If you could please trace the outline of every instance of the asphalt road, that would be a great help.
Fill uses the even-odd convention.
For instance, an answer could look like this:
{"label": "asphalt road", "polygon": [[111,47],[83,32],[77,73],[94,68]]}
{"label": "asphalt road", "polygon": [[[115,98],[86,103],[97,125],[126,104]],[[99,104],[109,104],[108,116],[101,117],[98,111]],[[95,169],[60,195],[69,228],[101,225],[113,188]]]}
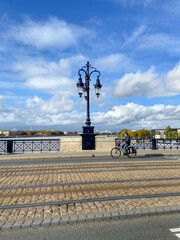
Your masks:
{"label": "asphalt road", "polygon": [[149,157],[138,157],[132,158],[132,159],[125,156],[126,157],[121,157],[118,159],[114,159],[111,157],[96,157],[88,158],[90,157],[84,158],[67,158],[43,159],[39,159],[21,160],[7,160],[9,161],[3,160],[0,161],[0,166],[20,165],[28,165],[32,164],[33,165],[46,164],[50,164],[69,163],[78,163],[97,162],[103,162],[110,161],[114,162],[129,161],[139,162],[144,161],[162,161],[167,160],[172,161],[176,159],[180,159],[180,157],[178,156],[167,156]]}
{"label": "asphalt road", "polygon": [[103,239],[104,240],[172,240],[179,239],[175,234],[175,232],[171,232],[170,229],[180,227],[180,214],[169,214],[171,215],[151,216],[136,218],[124,219],[107,221],[93,222],[55,226],[36,228],[2,231],[0,233],[0,240],[31,240],[29,239],[38,240],[51,240],[49,239],[58,240],[56,239],[63,240],[99,240]]}

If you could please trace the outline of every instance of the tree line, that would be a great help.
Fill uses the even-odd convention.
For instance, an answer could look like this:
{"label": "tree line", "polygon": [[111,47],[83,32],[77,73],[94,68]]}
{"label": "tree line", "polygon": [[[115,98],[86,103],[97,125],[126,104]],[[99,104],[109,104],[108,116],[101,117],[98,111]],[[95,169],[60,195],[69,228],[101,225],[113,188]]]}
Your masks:
{"label": "tree line", "polygon": [[143,129],[134,131],[125,129],[122,129],[121,131],[117,133],[117,136],[120,138],[124,138],[125,136],[125,132],[127,132],[130,137],[135,138],[140,138],[144,137],[145,138],[149,138],[151,137],[150,132],[149,130]]}
{"label": "tree line", "polygon": [[[148,138],[152,137],[150,133],[150,130],[143,129],[134,131],[125,129],[122,129],[121,131],[117,133],[117,136],[120,138],[124,138],[125,136],[125,132],[128,132],[129,136],[133,138]],[[173,129],[173,131],[170,126],[167,126],[165,130],[165,138],[176,138],[176,139],[180,138],[180,133],[179,133]]]}
{"label": "tree line", "polygon": [[64,132],[60,131],[51,131],[47,130],[39,131],[33,131],[27,130],[25,131],[21,131],[21,135],[26,136],[36,136],[34,135],[43,136],[59,136],[64,135]]}

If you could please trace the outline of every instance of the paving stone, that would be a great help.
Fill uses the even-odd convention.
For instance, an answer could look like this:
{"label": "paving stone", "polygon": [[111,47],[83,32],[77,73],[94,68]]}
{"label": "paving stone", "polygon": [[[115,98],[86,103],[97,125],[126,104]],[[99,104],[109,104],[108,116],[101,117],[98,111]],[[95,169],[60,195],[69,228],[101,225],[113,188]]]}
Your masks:
{"label": "paving stone", "polygon": [[119,219],[121,214],[119,210],[117,211],[118,215],[118,217]]}
{"label": "paving stone", "polygon": [[79,222],[85,222],[86,220],[86,214],[78,214],[77,222],[81,223]]}
{"label": "paving stone", "polygon": [[0,221],[0,229],[1,231],[1,227],[7,222],[5,221]]}
{"label": "paving stone", "polygon": [[171,213],[171,209],[170,206],[166,206],[162,208],[164,208],[164,213]]}
{"label": "paving stone", "polygon": [[164,208],[162,207],[157,207],[156,209],[157,215],[160,215],[164,213]]}
{"label": "paving stone", "polygon": [[150,211],[150,215],[157,215],[157,211],[156,208],[150,208],[150,209],[149,213]]}
{"label": "paving stone", "polygon": [[111,213],[110,212],[106,212],[104,213],[103,214],[103,220],[109,220],[111,217]]}
{"label": "paving stone", "polygon": [[12,229],[21,228],[23,223],[24,223],[25,219],[20,219],[16,221],[15,222],[12,226]]}
{"label": "paving stone", "polygon": [[134,212],[134,216],[138,217],[136,216],[142,216],[142,210],[140,209],[135,209]]}
{"label": "paving stone", "polygon": [[176,206],[178,211],[180,211],[180,205],[178,205]]}
{"label": "paving stone", "polygon": [[30,228],[32,223],[33,223],[34,219],[30,218],[29,218],[27,219],[26,219],[22,225],[22,228]]}
{"label": "paving stone", "polygon": [[69,221],[69,223],[76,223],[78,218],[78,216],[76,215],[71,215]]}
{"label": "paving stone", "polygon": [[123,210],[121,211],[120,212],[119,218],[127,218],[127,211]]}
{"label": "paving stone", "polygon": [[51,223],[50,221],[50,225],[56,225],[60,224],[60,221],[62,217],[60,216],[55,216],[54,218],[53,216]]}
{"label": "paving stone", "polygon": [[129,210],[125,211],[127,212],[127,217],[129,218],[130,217],[134,217],[135,216],[135,212],[134,209],[133,210]]}
{"label": "paving stone", "polygon": [[[113,163],[113,169],[125,169],[120,173],[123,175],[119,176],[119,171],[111,173],[107,171],[106,174],[99,172],[93,172],[94,167],[92,162],[83,165],[83,169],[92,169],[91,176],[90,178],[86,173],[81,174],[82,165],[75,163],[65,165],[61,164],[57,165],[51,164],[50,165],[38,166],[38,172],[36,167],[30,165],[28,168],[28,174],[32,177],[31,185],[42,185],[42,173],[46,179],[46,185],[52,185],[60,182],[54,172],[60,172],[63,167],[64,170],[62,183],[89,182],[89,181],[96,182],[99,178],[103,181],[112,181],[112,189],[110,187],[110,183],[108,183],[109,190],[102,190],[107,192],[106,193],[102,192],[102,196],[125,196],[149,194],[160,194],[172,192],[176,193],[180,191],[180,186],[171,186],[172,181],[173,182],[177,180],[171,180],[171,178],[179,178],[179,170],[175,169],[160,171],[163,165],[163,161],[152,161],[150,162],[141,160],[143,171],[139,171],[135,169],[132,176],[126,171],[129,167],[124,164],[127,161],[123,161],[124,166],[120,166],[116,163]],[[116,202],[116,204],[111,204],[111,210],[106,217],[107,210],[111,201],[96,204],[91,203],[93,207],[89,208],[89,203],[78,204],[73,205],[72,209],[77,207],[78,212],[90,211],[91,208],[91,213],[83,213],[76,216],[64,216],[61,220],[59,215],[56,220],[56,217],[53,217],[54,211],[52,206],[48,206],[44,208],[44,213],[46,216],[53,215],[48,219],[42,219],[40,226],[52,225],[61,223],[93,221],[95,220],[110,219],[121,217],[139,216],[150,215],[180,211],[180,206],[175,206],[180,200],[180,196],[169,196],[165,198],[161,197],[133,199],[112,201],[112,203]],[[24,188],[23,193],[29,193],[29,197],[24,197],[24,203],[30,203],[32,197],[36,201],[35,195],[32,195],[35,191],[39,201],[44,201],[43,193],[38,195],[38,191],[50,191],[44,185],[43,188],[35,189],[32,192]],[[20,166],[15,169],[17,174],[23,176],[18,176],[18,181],[28,187],[29,176],[27,177],[23,172],[24,167]],[[39,226],[39,220],[33,219],[23,222],[15,222],[10,228],[18,228],[25,225],[29,227],[32,225]],[[61,200],[59,201],[74,199],[78,199],[78,194],[74,192],[70,198],[71,193],[65,194],[62,193],[56,196]],[[113,189],[113,182],[116,177],[118,181],[128,180],[123,183],[124,187],[121,190],[117,189]],[[86,185],[82,185],[81,187],[75,185],[78,191],[80,188],[80,194],[81,198],[88,198],[88,193],[86,193]],[[167,187],[163,187],[149,188],[148,185],[159,183],[157,178],[161,179],[161,183],[165,185],[168,180],[169,186]],[[4,185],[5,181],[4,180],[0,187],[12,187],[17,177],[15,176],[11,176],[11,181],[8,182],[8,186]],[[34,209],[30,208],[27,213],[22,208],[21,212],[22,216],[32,216]],[[68,215],[66,207],[62,205],[58,206],[60,212]],[[73,171],[77,170],[78,174],[74,178],[73,174],[69,174],[68,171],[71,171],[74,165]],[[152,164],[157,165],[156,170],[149,171],[149,168]],[[20,198],[22,202],[22,198],[15,196],[11,198],[14,203],[17,198],[17,205]],[[37,209],[37,216],[41,216],[42,212],[42,208]],[[5,220],[8,219],[7,213],[1,216],[1,220]],[[8,167],[7,174],[14,171],[13,167]],[[53,193],[47,194],[47,201],[53,197]],[[13,211],[14,219],[16,219],[18,215],[18,211]],[[16,190],[9,189],[7,194],[15,193]],[[133,165],[136,164],[135,160],[130,160],[129,164]],[[98,209],[102,212],[93,213],[93,209]],[[69,191],[74,190],[74,186],[68,186]],[[51,191],[55,190],[55,188],[61,188],[61,186],[54,186]],[[101,197],[101,187],[100,185],[98,192]],[[103,167],[104,162],[100,162],[99,167]],[[152,180],[140,182],[139,180],[150,179]],[[4,221],[0,222],[0,226],[5,225]],[[92,192],[92,197],[98,195]],[[165,160],[165,165],[169,164],[167,160]],[[140,205],[144,207],[144,209],[139,209]],[[104,163],[107,164],[112,164],[112,162]],[[173,164],[175,164],[176,160],[174,160]],[[165,206],[170,203],[172,205]],[[157,206],[159,205],[164,206],[164,207]],[[153,179],[156,179],[156,183]],[[180,183],[178,179],[177,183]],[[115,184],[120,184],[116,182]]]}
{"label": "paving stone", "polygon": [[44,218],[40,224],[40,226],[49,226],[51,224],[52,218],[53,217],[48,217]]}
{"label": "paving stone", "polygon": [[148,209],[142,209],[141,212],[142,210],[142,215],[145,216],[149,216],[150,214],[150,210]]}
{"label": "paving stone", "polygon": [[119,216],[119,212],[117,211],[112,211],[111,214],[111,219],[117,219]]}
{"label": "paving stone", "polygon": [[40,227],[41,223],[43,220],[43,218],[35,218],[35,220],[31,223],[31,227]]}
{"label": "paving stone", "polygon": [[93,213],[88,213],[87,215],[86,222],[90,221],[94,221],[95,219],[95,214]]}
{"label": "paving stone", "polygon": [[178,212],[179,210],[177,206],[170,206],[171,212],[173,213],[174,212]]}
{"label": "paving stone", "polygon": [[69,223],[70,216],[62,216],[61,221],[60,219],[60,224],[65,224]]}
{"label": "paving stone", "polygon": [[98,221],[98,220],[102,220],[103,218],[103,213],[99,212],[100,213],[95,213],[95,215],[94,219]]}
{"label": "paving stone", "polygon": [[11,228],[15,221],[13,220],[10,220],[6,221],[6,222],[1,228],[1,230],[4,230],[11,229]]}

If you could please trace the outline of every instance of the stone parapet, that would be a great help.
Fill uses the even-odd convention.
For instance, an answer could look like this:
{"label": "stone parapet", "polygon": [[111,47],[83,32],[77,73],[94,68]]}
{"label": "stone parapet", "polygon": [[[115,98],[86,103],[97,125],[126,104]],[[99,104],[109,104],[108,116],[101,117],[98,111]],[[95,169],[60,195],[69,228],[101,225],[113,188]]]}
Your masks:
{"label": "stone parapet", "polygon": [[[87,150],[82,150],[82,137],[78,136],[76,137],[64,137],[60,138],[60,152],[87,152]],[[98,137],[98,135],[95,139],[95,151],[97,151],[101,152],[110,151],[115,145],[115,137]],[[94,150],[88,150],[88,152],[94,152]]]}
{"label": "stone parapet", "polygon": [[95,141],[96,147],[96,151],[110,151],[114,146],[115,148],[115,137],[96,137]]}
{"label": "stone parapet", "polygon": [[82,137],[80,136],[76,136],[78,137],[64,137],[60,138],[60,152],[81,152],[82,150]]}

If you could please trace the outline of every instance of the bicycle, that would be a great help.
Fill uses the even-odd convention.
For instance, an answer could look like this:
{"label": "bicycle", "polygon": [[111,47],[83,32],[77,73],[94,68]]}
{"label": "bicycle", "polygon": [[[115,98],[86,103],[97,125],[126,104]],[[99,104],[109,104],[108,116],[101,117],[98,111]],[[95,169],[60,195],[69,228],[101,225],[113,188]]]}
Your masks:
{"label": "bicycle", "polygon": [[[120,144],[121,143],[117,143],[117,146],[113,148],[112,147],[111,153],[110,151],[112,157],[116,159],[120,157],[122,155],[120,154],[125,155],[124,152],[124,150]],[[137,151],[135,147],[130,145],[130,146],[127,147],[127,156],[130,158],[134,158],[136,156],[137,152]]]}

